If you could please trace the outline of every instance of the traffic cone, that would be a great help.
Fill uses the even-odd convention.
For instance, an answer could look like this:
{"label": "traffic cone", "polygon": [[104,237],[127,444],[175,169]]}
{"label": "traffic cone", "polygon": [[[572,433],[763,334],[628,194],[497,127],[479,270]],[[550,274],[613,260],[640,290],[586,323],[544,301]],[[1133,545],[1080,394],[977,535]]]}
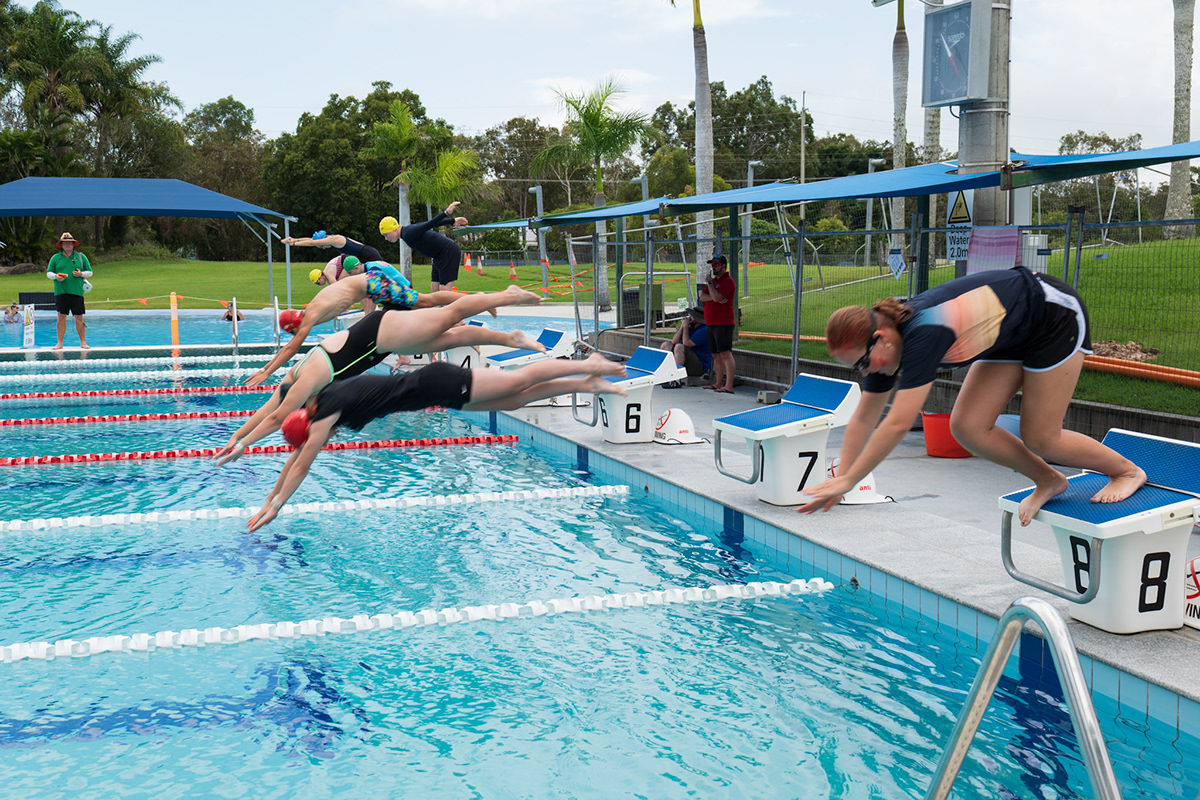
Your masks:
{"label": "traffic cone", "polygon": [[480,256],[477,260],[476,274],[482,277],[484,274],[484,258]]}
{"label": "traffic cone", "polygon": [[510,259],[510,265],[509,280],[514,282],[518,280],[514,261]]}
{"label": "traffic cone", "polygon": [[466,253],[464,256],[464,269],[468,272],[472,272],[472,266],[470,254]]}

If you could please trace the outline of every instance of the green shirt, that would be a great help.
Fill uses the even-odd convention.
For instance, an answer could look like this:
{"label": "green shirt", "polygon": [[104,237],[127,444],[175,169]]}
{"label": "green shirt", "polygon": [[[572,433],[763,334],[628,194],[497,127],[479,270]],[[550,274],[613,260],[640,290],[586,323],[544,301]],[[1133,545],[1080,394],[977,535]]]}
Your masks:
{"label": "green shirt", "polygon": [[84,272],[91,271],[90,262],[84,254],[76,250],[69,258],[62,253],[56,253],[50,260],[47,271],[57,273],[64,273],[68,276],[62,281],[54,279],[54,291],[56,295],[63,294],[84,295],[83,286],[84,278],[74,276],[73,271],[77,269]]}

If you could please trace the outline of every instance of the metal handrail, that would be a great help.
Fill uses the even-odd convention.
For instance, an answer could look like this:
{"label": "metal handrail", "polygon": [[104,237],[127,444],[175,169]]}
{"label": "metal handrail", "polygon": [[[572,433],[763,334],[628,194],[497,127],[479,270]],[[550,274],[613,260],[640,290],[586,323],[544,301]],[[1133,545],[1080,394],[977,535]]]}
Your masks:
{"label": "metal handrail", "polygon": [[744,483],[752,485],[758,482],[761,477],[763,465],[762,445],[760,440],[756,439],[750,442],[751,451],[752,470],[750,476],[743,476],[725,467],[722,458],[722,431],[718,427],[714,432],[714,456],[716,468],[721,474]]}
{"label": "metal handrail", "polygon": [[926,800],[946,800],[1026,620],[1034,621],[1045,634],[1092,787],[1097,800],[1122,800],[1078,655],[1064,620],[1048,601],[1033,597],[1023,597],[1014,601],[1000,618],[997,630],[989,646],[926,796]]}
{"label": "metal handrail", "polygon": [[1012,554],[1012,511],[1004,511],[1002,515],[1001,532],[1001,549],[1002,563],[1008,574],[1016,580],[1074,603],[1083,604],[1091,602],[1096,596],[1100,588],[1102,539],[1091,537],[1088,573],[1089,588],[1080,592],[1041,579],[1020,570],[1016,567]]}

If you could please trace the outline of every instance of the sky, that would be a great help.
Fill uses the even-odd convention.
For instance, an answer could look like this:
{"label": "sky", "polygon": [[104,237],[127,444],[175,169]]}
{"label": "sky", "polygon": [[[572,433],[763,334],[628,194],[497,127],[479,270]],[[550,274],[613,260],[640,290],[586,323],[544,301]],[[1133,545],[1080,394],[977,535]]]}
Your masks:
{"label": "sky", "polygon": [[[618,106],[649,113],[666,100],[682,106],[694,98],[692,11],[690,0],[604,0],[210,0],[193,4],[154,0],[62,0],[61,7],[141,37],[130,52],[162,57],[145,75],[167,83],[188,109],[231,95],[254,111],[257,128],[270,138],[294,130],[301,113],[318,113],[332,94],[363,97],[379,79],[417,92],[430,115],[445,119],[458,132],[472,136],[516,116],[537,117],[545,124],[561,124],[563,117],[554,89],[577,93],[613,76],[627,89]],[[1023,153],[1056,153],[1060,135],[1080,129],[1120,136],[1141,132],[1144,147],[1170,144],[1173,102],[1172,3],[1167,0],[1012,0],[1010,146]],[[733,93],[766,74],[778,94],[805,101],[818,136],[843,132],[864,140],[890,141],[892,133],[892,49],[897,3],[874,8],[869,0],[701,0],[711,75]],[[908,140],[922,144],[921,69],[923,7],[918,0],[906,0],[905,13],[910,50]],[[957,151],[958,121],[942,111],[942,147]],[[1194,112],[1191,138],[1200,138]]]}

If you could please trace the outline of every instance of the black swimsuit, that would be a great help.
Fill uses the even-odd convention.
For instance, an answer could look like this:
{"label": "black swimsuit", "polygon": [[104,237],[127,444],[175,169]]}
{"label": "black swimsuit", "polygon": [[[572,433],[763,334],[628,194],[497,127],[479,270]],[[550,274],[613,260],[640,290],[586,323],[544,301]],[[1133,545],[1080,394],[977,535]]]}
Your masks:
{"label": "black swimsuit", "polygon": [[319,352],[324,355],[329,365],[332,380],[339,380],[359,375],[383,361],[390,354],[377,349],[378,332],[385,310],[378,310],[367,315],[349,329],[347,339],[341,348],[335,352],[329,352],[321,343],[311,350],[306,358],[292,370],[291,377],[294,382],[301,367],[308,358]]}

